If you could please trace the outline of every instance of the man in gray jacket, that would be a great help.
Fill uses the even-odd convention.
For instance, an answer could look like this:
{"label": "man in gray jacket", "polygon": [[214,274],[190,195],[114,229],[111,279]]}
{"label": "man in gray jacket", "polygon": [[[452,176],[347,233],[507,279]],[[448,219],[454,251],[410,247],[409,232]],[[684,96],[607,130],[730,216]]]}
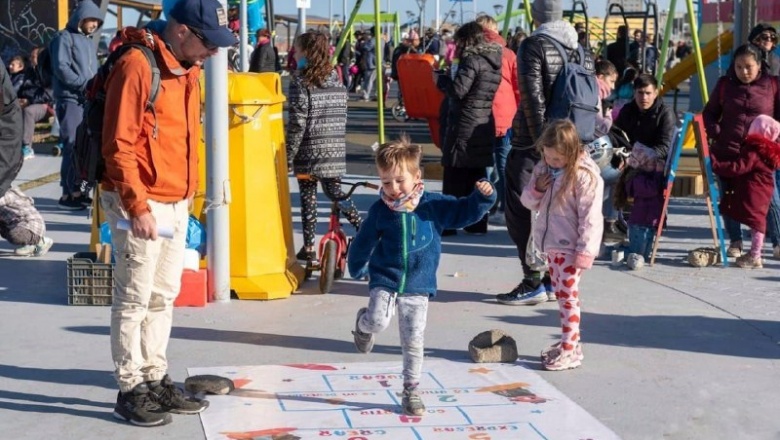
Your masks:
{"label": "man in gray jacket", "polygon": [[62,196],[57,204],[62,210],[82,210],[92,203],[90,198],[81,192],[80,180],[77,175],[72,157],[77,128],[82,119],[86,84],[97,72],[99,65],[96,47],[91,37],[103,23],[101,11],[92,0],[84,0],[79,3],[70,18],[64,30],[60,31],[50,43],[52,69],[53,77],[52,82],[54,99],[56,103],[56,113],[60,126],[60,139],[62,146],[62,158],[60,184],[62,188]]}

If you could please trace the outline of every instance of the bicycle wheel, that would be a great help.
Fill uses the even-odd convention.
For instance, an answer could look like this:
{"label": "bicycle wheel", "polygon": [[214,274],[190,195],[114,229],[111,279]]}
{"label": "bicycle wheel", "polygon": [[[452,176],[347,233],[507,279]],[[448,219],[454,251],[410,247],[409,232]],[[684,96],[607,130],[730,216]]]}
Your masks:
{"label": "bicycle wheel", "polygon": [[406,113],[405,108],[402,102],[398,101],[391,107],[391,112],[394,119],[399,122],[404,122],[408,120],[408,117]]}
{"label": "bicycle wheel", "polygon": [[323,247],[321,258],[319,285],[321,294],[326,294],[330,292],[334,281],[337,261],[337,243],[333,240],[328,240]]}

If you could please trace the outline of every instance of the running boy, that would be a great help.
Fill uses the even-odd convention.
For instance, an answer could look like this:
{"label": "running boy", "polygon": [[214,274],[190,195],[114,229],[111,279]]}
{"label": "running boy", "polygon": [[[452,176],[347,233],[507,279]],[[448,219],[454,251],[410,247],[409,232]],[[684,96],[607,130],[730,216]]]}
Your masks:
{"label": "running boy", "polygon": [[574,124],[568,120],[553,120],[543,131],[535,145],[543,158],[534,168],[531,179],[522,193],[521,202],[530,210],[539,212],[532,234],[540,252],[546,253],[551,280],[559,306],[562,334],[559,342],[544,350],[541,355],[542,364],[545,369],[555,371],[575,368],[581,365],[583,357],[580,341],[580,303],[578,285],[583,271],[590,268],[599,250],[603,228],[602,202],[603,196],[603,182],[599,175],[598,167],[588,154],[583,151]]}
{"label": "running boy", "polygon": [[371,206],[367,217],[349,248],[348,261],[349,271],[352,277],[359,279],[369,274],[370,301],[367,308],[358,310],[353,336],[357,351],[364,353],[370,353],[374,344],[374,334],[383,331],[388,325],[396,307],[399,315],[399,326],[403,357],[404,389],[402,395],[402,405],[404,414],[420,416],[426,411],[417,389],[421,375],[423,356],[423,344],[429,298],[437,295],[436,274],[441,252],[441,234],[444,229],[458,229],[474,223],[483,217],[495,202],[496,195],[491,184],[486,180],[477,181],[475,191],[467,197],[457,198],[437,193],[425,192],[420,169],[421,147],[410,143],[406,136],[399,140],[383,144],[376,153],[376,163],[381,182],[380,199]]}

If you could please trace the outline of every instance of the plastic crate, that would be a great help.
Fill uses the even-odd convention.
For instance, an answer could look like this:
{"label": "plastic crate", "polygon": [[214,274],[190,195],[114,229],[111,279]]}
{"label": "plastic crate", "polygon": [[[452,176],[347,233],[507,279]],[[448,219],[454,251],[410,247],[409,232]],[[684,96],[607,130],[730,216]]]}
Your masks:
{"label": "plastic crate", "polygon": [[97,262],[97,255],[93,252],[83,252],[75,254],[67,260],[68,305],[112,305],[113,277],[113,266],[110,264]]}

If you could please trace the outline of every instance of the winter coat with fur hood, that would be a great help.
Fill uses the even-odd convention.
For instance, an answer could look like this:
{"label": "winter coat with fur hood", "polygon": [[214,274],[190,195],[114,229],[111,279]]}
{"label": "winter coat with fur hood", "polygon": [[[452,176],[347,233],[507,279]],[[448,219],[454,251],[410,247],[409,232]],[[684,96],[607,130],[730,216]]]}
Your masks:
{"label": "winter coat with fur hood", "polygon": [[513,123],[513,147],[519,149],[531,149],[541,133],[544,125],[547,106],[554,98],[552,94],[553,85],[565,63],[550,38],[554,39],[570,52],[569,61],[582,64],[589,72],[594,72],[594,63],[589,51],[585,50],[585,61],[579,60],[578,47],[578,36],[573,26],[567,21],[560,20],[543,24],[529,37],[522,42],[518,54],[518,79],[521,102]]}
{"label": "winter coat with fur hood", "polygon": [[714,172],[722,178],[723,187],[719,206],[722,214],[765,234],[767,214],[775,186],[774,177],[774,171],[780,167],[780,144],[769,140],[759,135],[749,135],[745,140],[738,157],[733,160],[722,161],[712,155],[712,167]]}
{"label": "winter coat with fur hood", "polygon": [[449,109],[447,117],[446,133],[442,150],[442,165],[461,168],[474,168],[487,167],[493,165],[493,146],[495,135],[495,124],[492,110],[493,102],[501,80],[502,58],[502,47],[493,43],[485,43],[464,49],[460,56],[457,73],[453,79],[446,75],[439,75],[437,86],[446,93],[449,100]]}
{"label": "winter coat with fur hood", "polygon": [[589,269],[599,252],[603,230],[603,222],[602,207],[604,184],[600,176],[600,169],[588,154],[583,153],[580,158],[573,189],[564,194],[559,195],[563,185],[563,176],[556,178],[550,188],[540,193],[536,188],[536,179],[548,172],[548,167],[543,160],[535,165],[531,179],[522,192],[521,203],[530,210],[539,212],[532,233],[536,247],[543,253],[561,252],[575,255],[575,268]]}

